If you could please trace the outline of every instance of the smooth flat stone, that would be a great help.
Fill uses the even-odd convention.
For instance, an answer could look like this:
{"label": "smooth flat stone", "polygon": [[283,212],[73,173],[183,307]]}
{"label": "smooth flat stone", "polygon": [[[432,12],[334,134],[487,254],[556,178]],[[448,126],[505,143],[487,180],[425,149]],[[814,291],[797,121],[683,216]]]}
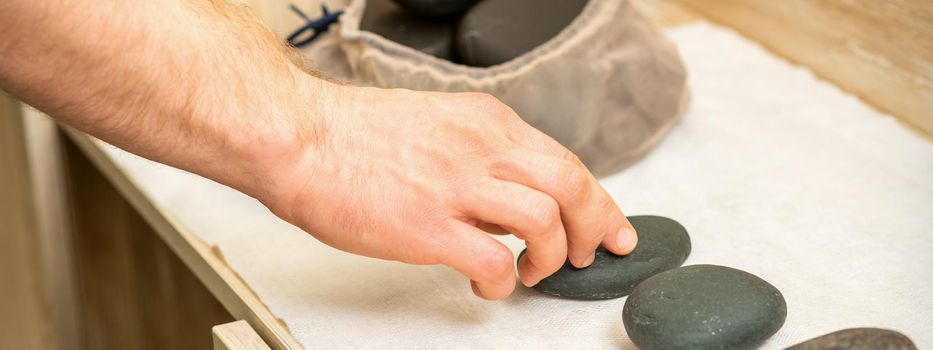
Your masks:
{"label": "smooth flat stone", "polygon": [[451,60],[453,56],[454,45],[453,40],[455,23],[449,22],[425,20],[405,12],[402,8],[390,0],[368,0],[360,25],[360,29],[378,34],[390,40],[436,57]]}
{"label": "smooth flat stone", "polygon": [[485,0],[469,9],[460,22],[456,41],[460,60],[465,64],[481,67],[486,67],[506,62],[527,52],[553,38],[577,16],[586,4],[587,0]]}
{"label": "smooth flat stone", "polygon": [[424,17],[441,19],[459,15],[463,13],[480,0],[393,0],[403,7],[407,11],[413,14]]}
{"label": "smooth flat stone", "polygon": [[674,220],[658,216],[632,216],[628,218],[638,233],[638,244],[633,252],[625,256],[618,256],[601,247],[597,249],[593,264],[586,268],[579,269],[566,262],[564,266],[554,274],[542,280],[533,288],[543,293],[565,298],[591,300],[612,299],[628,295],[638,283],[656,274],[679,266],[685,261],[691,250],[690,238],[685,228]]}
{"label": "smooth flat stone", "polygon": [[787,311],[784,297],[774,286],[752,274],[732,268],[715,265],[691,265],[664,272],[647,279],[637,286],[626,301],[623,310],[623,324],[630,338],[641,350],[666,349],[753,349],[779,330],[785,321]]}
{"label": "smooth flat stone", "polygon": [[785,350],[915,350],[917,349],[913,342],[906,336],[898,332],[891,330],[875,328],[853,328],[838,331],[820,336],[790,347]]}

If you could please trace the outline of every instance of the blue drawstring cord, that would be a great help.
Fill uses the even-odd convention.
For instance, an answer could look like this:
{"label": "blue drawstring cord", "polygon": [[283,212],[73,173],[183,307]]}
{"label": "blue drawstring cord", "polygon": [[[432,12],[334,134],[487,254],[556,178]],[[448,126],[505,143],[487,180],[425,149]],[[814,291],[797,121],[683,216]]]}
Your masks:
{"label": "blue drawstring cord", "polygon": [[[320,18],[314,19],[310,18],[294,4],[290,4],[290,9],[307,22],[306,24],[295,31],[287,38],[287,42],[294,47],[301,47],[311,43],[315,40],[322,34],[327,31],[330,25],[339,21],[339,17],[345,12],[341,10],[332,13],[328,11],[326,6],[322,4],[322,10],[323,14]],[[311,31],[311,36],[305,40],[298,41],[298,37],[304,35],[307,31]]]}

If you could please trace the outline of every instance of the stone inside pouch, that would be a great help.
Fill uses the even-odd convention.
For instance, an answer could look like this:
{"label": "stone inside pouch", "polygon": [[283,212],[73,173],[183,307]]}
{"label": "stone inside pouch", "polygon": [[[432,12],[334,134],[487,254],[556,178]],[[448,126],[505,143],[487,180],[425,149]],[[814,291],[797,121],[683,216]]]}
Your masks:
{"label": "stone inside pouch", "polygon": [[476,67],[487,67],[506,62],[528,52],[554,37],[581,12],[587,0],[368,0],[360,26],[361,30],[369,31],[393,41],[433,56]]}
{"label": "stone inside pouch", "polygon": [[[625,0],[352,0],[340,21],[338,35],[343,63],[356,83],[381,87],[452,92],[484,92],[495,96],[510,106],[528,123],[549,135],[578,155],[596,176],[604,176],[621,170],[645,156],[680,117],[689,99],[685,71],[675,47]],[[449,2],[460,7],[438,15],[410,10],[417,6]],[[309,57],[323,68],[333,63],[326,57]]]}

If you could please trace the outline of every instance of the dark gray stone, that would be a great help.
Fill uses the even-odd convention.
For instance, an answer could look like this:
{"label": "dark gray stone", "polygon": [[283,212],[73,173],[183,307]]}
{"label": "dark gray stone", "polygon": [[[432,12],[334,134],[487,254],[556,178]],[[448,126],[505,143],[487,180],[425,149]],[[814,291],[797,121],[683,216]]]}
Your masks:
{"label": "dark gray stone", "polygon": [[906,336],[898,332],[891,330],[875,328],[852,328],[830,333],[787,348],[786,350],[915,350],[917,349],[913,342]]}
{"label": "dark gray stone", "polygon": [[460,22],[457,37],[458,58],[464,63],[473,66],[486,67],[506,62],[527,52],[553,38],[575,18],[586,4],[587,0],[485,0],[468,10]]}
{"label": "dark gray stone", "polygon": [[627,299],[623,309],[623,324],[630,338],[641,350],[714,349],[753,349],[780,329],[786,318],[786,304],[782,295],[774,286],[752,274],[732,268],[714,265],[693,265],[678,268],[655,275],[639,284]]}
{"label": "dark gray stone", "polygon": [[457,16],[462,14],[469,8],[475,4],[478,0],[393,0],[403,7],[409,12],[416,15],[429,18],[445,19],[453,16]]}
{"label": "dark gray stone", "polygon": [[628,218],[638,233],[638,243],[635,250],[627,256],[618,256],[601,247],[597,249],[593,264],[586,268],[579,269],[566,262],[564,266],[554,274],[542,280],[533,288],[543,293],[565,298],[591,300],[596,300],[618,298],[629,294],[638,283],[656,274],[679,266],[685,261],[691,250],[690,238],[683,226],[673,220],[658,216],[632,216]]}
{"label": "dark gray stone", "polygon": [[403,45],[411,47],[417,50],[436,57],[451,60],[453,56],[454,45],[453,40],[455,23],[449,22],[424,20],[406,12],[393,2],[389,0],[368,0],[360,25],[360,29],[372,32]]}

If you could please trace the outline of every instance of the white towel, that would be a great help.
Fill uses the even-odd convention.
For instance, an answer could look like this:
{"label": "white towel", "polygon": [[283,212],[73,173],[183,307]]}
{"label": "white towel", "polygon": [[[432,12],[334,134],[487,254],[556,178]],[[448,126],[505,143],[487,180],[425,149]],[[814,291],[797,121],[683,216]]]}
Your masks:
{"label": "white towel", "polygon": [[[791,65],[732,32],[702,23],[672,29],[668,33],[679,46],[687,66],[694,99],[686,117],[648,157],[625,172],[603,179],[603,183],[627,214],[657,214],[679,220],[692,235],[693,253],[685,264],[714,263],[749,271],[774,284],[786,297],[789,313],[784,327],[763,347],[774,350],[841,328],[868,326],[891,328],[907,334],[921,348],[933,348],[933,150],[933,144],[804,69]],[[334,250],[276,218],[254,200],[216,183],[109,148],[109,152],[156,204],[209,244],[218,246],[227,260],[278,318],[283,320],[297,339],[308,348],[512,348],[593,349],[633,348],[623,329],[621,315],[624,298],[607,301],[573,301],[551,298],[521,287],[506,301],[486,302],[473,296],[465,278],[441,266],[413,266],[359,257]],[[501,239],[517,253],[523,248],[523,242],[507,236]]]}

